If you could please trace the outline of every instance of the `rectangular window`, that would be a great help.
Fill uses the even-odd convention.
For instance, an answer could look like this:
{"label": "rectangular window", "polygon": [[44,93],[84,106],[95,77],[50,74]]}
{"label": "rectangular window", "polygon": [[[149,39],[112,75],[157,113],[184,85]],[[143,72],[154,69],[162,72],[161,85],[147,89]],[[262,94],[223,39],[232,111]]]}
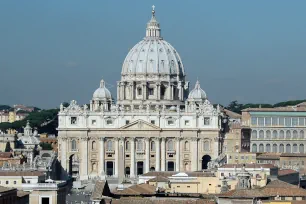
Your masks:
{"label": "rectangular window", "polygon": [[210,118],[208,117],[204,117],[204,125],[210,125]]}
{"label": "rectangular window", "polygon": [[77,117],[71,117],[71,124],[77,124]]}
{"label": "rectangular window", "polygon": [[155,124],[155,120],[151,120],[151,124]]}
{"label": "rectangular window", "polygon": [[109,118],[106,122],[107,125],[112,125],[113,123],[114,122],[110,119]]}
{"label": "rectangular window", "polygon": [[292,126],[298,126],[298,118],[292,118]]}
{"label": "rectangular window", "polygon": [[248,156],[245,157],[247,161],[249,158]]}
{"label": "rectangular window", "polygon": [[151,155],[152,158],[156,157],[154,156],[156,155]]}
{"label": "rectangular window", "polygon": [[244,156],[241,156],[241,159],[244,159]]}
{"label": "rectangular window", "polygon": [[177,188],[180,188],[180,186],[177,186]]}
{"label": "rectangular window", "polygon": [[129,158],[131,156],[128,154],[127,153],[126,158]]}
{"label": "rectangular window", "polygon": [[278,124],[278,118],[276,117],[272,117],[272,124],[273,126],[277,126]]}
{"label": "rectangular window", "polygon": [[232,156],[229,156],[229,159],[232,159]]}
{"label": "rectangular window", "polygon": [[168,120],[168,125],[174,125],[174,121],[172,120]]}
{"label": "rectangular window", "polygon": [[14,181],[14,184],[17,184],[17,181]]}
{"label": "rectangular window", "polygon": [[251,125],[256,126],[257,124],[257,117],[251,117]]}
{"label": "rectangular window", "polygon": [[187,188],[190,188],[190,186],[187,186]]}
{"label": "rectangular window", "polygon": [[125,124],[126,122],[126,125],[129,124],[129,120],[126,120]]}
{"label": "rectangular window", "polygon": [[96,120],[93,120],[91,121],[92,125],[96,125]]}
{"label": "rectangular window", "polygon": [[6,181],[6,184],[9,184],[9,181]]}
{"label": "rectangular window", "polygon": [[284,117],[280,117],[279,120],[279,124],[280,126],[284,126]]}
{"label": "rectangular window", "polygon": [[263,117],[259,117],[258,120],[258,126],[264,126],[264,118]]}
{"label": "rectangular window", "polygon": [[287,117],[285,119],[285,126],[290,127],[291,125],[291,118]]}
{"label": "rectangular window", "polygon": [[224,176],[224,173],[221,173],[221,176]]}
{"label": "rectangular window", "polygon": [[270,117],[266,117],[265,120],[265,126],[271,126],[271,118]]}
{"label": "rectangular window", "polygon": [[154,88],[149,88],[149,95],[154,95]]}
{"label": "rectangular window", "polygon": [[173,157],[172,153],[170,156],[169,154],[169,157]]}
{"label": "rectangular window", "polygon": [[189,126],[190,125],[190,121],[189,120],[185,120],[185,126]]}
{"label": "rectangular window", "polygon": [[299,121],[299,126],[304,126],[305,125],[304,120],[305,122],[304,118],[301,118],[300,116]]}

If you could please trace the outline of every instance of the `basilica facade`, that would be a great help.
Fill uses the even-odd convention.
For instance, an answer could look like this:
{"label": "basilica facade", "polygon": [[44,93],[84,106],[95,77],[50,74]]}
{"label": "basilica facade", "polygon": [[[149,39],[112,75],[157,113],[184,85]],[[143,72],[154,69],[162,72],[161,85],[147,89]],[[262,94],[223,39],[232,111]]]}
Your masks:
{"label": "basilica facade", "polygon": [[99,88],[95,91],[89,105],[80,106],[73,100],[68,107],[60,106],[58,131],[59,147],[59,158],[63,171],[63,175],[67,175],[84,180],[98,176],[102,177],[135,178],[139,175],[151,171],[194,171],[206,169],[209,161],[216,159],[221,152],[221,112],[219,106],[214,107],[207,98],[205,91],[200,86],[200,81],[196,82],[194,87],[189,92],[189,83],[186,79],[186,75],[183,63],[176,49],[162,38],[160,25],[155,16],[155,10],[153,9],[151,18],[146,27],[146,36],[129,51],[123,63],[121,75],[121,79],[117,84],[117,98],[115,102],[104,81],[101,80]]}

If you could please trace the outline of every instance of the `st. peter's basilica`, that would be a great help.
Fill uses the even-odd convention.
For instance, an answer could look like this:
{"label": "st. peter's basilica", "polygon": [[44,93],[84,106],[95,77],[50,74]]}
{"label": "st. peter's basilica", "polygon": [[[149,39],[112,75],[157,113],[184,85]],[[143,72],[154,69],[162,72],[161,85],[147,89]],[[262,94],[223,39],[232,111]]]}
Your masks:
{"label": "st. peter's basilica", "polygon": [[206,169],[209,161],[216,159],[221,152],[221,112],[218,106],[214,107],[209,101],[198,80],[190,92],[183,63],[176,49],[162,38],[160,24],[156,19],[154,7],[151,20],[147,24],[145,37],[131,49],[124,60],[121,75],[121,80],[117,82],[117,98],[115,102],[103,79],[94,93],[89,105],[80,106],[73,100],[68,107],[60,106],[58,131],[59,135],[59,158],[65,174],[81,180],[85,180],[98,176],[102,177],[135,178],[139,175],[151,171],[194,171]]}

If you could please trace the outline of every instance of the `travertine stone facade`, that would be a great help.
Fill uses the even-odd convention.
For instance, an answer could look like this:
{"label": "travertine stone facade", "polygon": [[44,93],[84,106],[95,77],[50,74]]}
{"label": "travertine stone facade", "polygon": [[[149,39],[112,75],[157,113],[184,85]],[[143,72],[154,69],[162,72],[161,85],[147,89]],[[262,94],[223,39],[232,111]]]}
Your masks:
{"label": "travertine stone facade", "polygon": [[194,171],[207,168],[207,163],[211,160],[217,158],[221,152],[220,137],[220,121],[221,113],[218,105],[215,109],[207,98],[206,94],[197,81],[194,89],[189,92],[189,83],[185,79],[185,73],[183,64],[176,50],[160,36],[160,28],[155,16],[155,12],[153,9],[151,19],[147,25],[146,37],[132,48],[128,54],[123,64],[121,78],[117,87],[117,102],[113,100],[110,92],[105,86],[105,81],[101,81],[100,86],[94,93],[89,105],[80,106],[73,100],[66,109],[61,105],[59,116],[59,157],[63,170],[74,177],[78,177],[82,180],[97,176],[111,176],[120,178],[129,177],[133,178],[150,171]]}

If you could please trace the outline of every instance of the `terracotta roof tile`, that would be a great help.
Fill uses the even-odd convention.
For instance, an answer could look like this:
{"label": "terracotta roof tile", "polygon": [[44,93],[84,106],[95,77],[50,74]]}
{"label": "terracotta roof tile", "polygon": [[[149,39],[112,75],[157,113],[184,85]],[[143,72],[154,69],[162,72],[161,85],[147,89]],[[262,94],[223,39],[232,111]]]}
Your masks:
{"label": "terracotta roof tile", "polygon": [[245,165],[245,168],[278,168],[272,164],[224,164],[226,165],[224,165],[218,168],[242,168],[243,166],[244,165]]}
{"label": "terracotta roof tile", "polygon": [[101,199],[103,196],[104,189],[106,184],[107,184],[107,181],[96,181],[94,188],[94,190],[91,196],[91,199]]}
{"label": "terracotta roof tile", "polygon": [[142,175],[143,176],[156,176],[169,177],[179,173],[186,173],[188,176],[193,177],[211,177],[215,176],[214,173],[208,172],[168,172],[170,171],[163,172],[151,171],[153,172],[149,172]]}
{"label": "terracotta roof tile", "polygon": [[296,171],[291,169],[279,169],[278,171],[278,175],[281,176],[291,174],[298,173],[300,173]]}
{"label": "terracotta roof tile", "polygon": [[39,171],[0,171],[0,176],[43,176],[44,174],[43,172]]}
{"label": "terracotta roof tile", "polygon": [[117,190],[113,192],[114,194],[121,195],[155,195],[156,193],[156,187],[152,186],[148,184],[137,184],[139,185],[134,185],[128,188],[121,190]]}
{"label": "terracotta roof tile", "polygon": [[251,108],[243,109],[242,112],[306,112],[306,107],[301,106],[297,107],[299,106],[293,107],[294,106],[289,106],[287,107],[283,107],[267,108]]}
{"label": "terracotta roof tile", "polygon": [[169,181],[167,177],[161,176],[156,176],[156,177],[149,180],[147,181],[152,182],[168,182]]}

